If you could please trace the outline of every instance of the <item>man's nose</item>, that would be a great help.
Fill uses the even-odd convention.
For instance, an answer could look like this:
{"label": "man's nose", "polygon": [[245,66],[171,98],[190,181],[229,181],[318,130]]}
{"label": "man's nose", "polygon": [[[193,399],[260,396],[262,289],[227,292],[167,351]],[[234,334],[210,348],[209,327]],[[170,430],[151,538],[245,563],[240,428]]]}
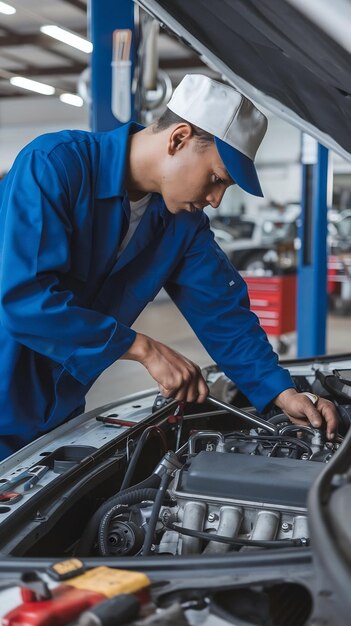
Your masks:
{"label": "man's nose", "polygon": [[213,190],[207,195],[206,199],[208,203],[213,207],[211,208],[213,208],[217,209],[222,199],[225,192],[225,189],[216,189],[218,190]]}

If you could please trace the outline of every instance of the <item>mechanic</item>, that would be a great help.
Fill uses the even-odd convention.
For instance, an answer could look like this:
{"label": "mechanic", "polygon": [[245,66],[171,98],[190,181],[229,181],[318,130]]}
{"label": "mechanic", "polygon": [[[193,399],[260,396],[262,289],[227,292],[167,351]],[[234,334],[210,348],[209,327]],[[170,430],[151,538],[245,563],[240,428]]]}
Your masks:
{"label": "mechanic", "polygon": [[167,346],[130,328],[149,300],[164,286],[215,362],[261,412],[274,402],[293,421],[303,417],[319,428],[325,420],[329,439],[335,435],[338,419],[331,401],[298,393],[288,372],[281,367],[255,315],[250,312],[246,284],[213,239],[204,206],[218,207],[227,188],[234,183],[253,195],[262,195],[253,159],[266,131],[267,119],[252,103],[233,88],[202,75],[187,75],[176,89],[163,116],[147,128],[131,122],[105,134],[71,130],[41,136],[22,149],[1,186],[1,251],[0,340],[2,357],[0,391],[0,459],[83,411],[85,395],[102,371],[118,359],[136,360],[146,367],[164,396],[199,403],[204,401],[209,391],[197,365]]}

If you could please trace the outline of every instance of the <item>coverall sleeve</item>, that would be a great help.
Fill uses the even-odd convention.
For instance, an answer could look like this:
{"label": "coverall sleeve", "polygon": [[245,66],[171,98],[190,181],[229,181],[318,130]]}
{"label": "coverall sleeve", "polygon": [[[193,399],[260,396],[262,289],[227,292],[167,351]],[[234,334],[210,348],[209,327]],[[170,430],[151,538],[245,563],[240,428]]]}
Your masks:
{"label": "coverall sleeve", "polygon": [[70,249],[73,227],[72,212],[74,208],[70,203],[70,189],[64,168],[43,150],[30,150],[21,152],[9,174],[3,194],[1,215],[3,234],[0,298],[0,317],[3,325],[15,340],[61,364],[76,379],[83,384],[89,384],[109,365],[126,352],[135,339],[136,333],[112,317],[79,305],[76,295],[62,286],[62,277],[70,271],[71,262]]}
{"label": "coverall sleeve", "polygon": [[206,222],[197,234],[166,286],[168,293],[189,323],[212,358],[248,398],[260,412],[282,391],[295,386],[288,371],[278,366],[278,357],[273,351],[265,333],[259,323],[257,316],[250,310],[247,288],[243,279],[214,240],[214,236]]}

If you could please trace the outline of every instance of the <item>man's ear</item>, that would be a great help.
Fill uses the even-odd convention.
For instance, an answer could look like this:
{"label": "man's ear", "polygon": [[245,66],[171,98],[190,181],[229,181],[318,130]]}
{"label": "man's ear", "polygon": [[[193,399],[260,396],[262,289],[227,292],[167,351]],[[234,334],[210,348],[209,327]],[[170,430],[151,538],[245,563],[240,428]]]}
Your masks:
{"label": "man's ear", "polygon": [[168,154],[172,155],[183,148],[192,138],[194,135],[192,127],[189,123],[183,122],[185,123],[180,123],[175,126],[170,133],[168,141]]}

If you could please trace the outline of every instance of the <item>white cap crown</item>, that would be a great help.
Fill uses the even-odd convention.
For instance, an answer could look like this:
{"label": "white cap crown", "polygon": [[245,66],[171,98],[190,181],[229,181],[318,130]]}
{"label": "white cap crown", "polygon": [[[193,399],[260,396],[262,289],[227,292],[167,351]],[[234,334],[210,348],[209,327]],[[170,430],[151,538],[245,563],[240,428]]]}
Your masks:
{"label": "white cap crown", "polygon": [[267,118],[255,106],[252,102],[232,87],[214,80],[206,76],[198,74],[188,74],[182,80],[174,92],[172,97],[167,106],[173,112],[184,119],[220,139],[254,161],[259,146],[265,134],[267,127]]}

